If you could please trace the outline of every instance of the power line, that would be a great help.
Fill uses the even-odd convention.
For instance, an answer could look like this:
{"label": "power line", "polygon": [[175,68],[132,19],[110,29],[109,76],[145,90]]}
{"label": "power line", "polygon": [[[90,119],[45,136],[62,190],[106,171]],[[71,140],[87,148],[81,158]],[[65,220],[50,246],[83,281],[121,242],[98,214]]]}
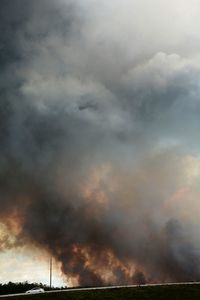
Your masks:
{"label": "power line", "polygon": [[50,258],[50,289],[52,286],[52,255]]}

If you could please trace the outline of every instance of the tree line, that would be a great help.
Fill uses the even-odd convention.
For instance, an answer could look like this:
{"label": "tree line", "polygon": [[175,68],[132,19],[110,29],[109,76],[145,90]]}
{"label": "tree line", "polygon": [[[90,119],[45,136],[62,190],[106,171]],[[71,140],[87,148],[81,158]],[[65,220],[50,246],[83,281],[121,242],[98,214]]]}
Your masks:
{"label": "tree line", "polygon": [[35,287],[40,287],[44,289],[45,290],[50,290],[59,289],[68,288],[66,287],[59,288],[57,287],[51,287],[51,288],[47,285],[40,283],[30,283],[27,281],[23,282],[20,282],[16,283],[12,282],[4,283],[0,283],[0,295],[8,294],[23,293]]}

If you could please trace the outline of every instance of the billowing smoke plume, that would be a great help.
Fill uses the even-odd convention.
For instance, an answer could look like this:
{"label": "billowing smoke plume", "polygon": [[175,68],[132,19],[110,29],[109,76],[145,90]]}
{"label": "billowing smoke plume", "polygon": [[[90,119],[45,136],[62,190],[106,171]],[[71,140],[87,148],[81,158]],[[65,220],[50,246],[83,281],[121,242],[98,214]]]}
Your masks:
{"label": "billowing smoke plume", "polygon": [[200,177],[199,142],[200,85],[199,42],[199,1],[186,0],[184,4],[178,0],[172,2],[156,0],[149,2],[141,0],[131,1],[54,0],[1,0],[0,9],[0,220],[16,238],[10,242],[8,235],[0,238],[0,249],[18,246],[25,244],[35,245],[45,249],[61,264],[63,273],[76,284],[85,285],[117,284],[154,282],[200,280],[200,239],[198,234],[200,211],[199,201],[200,197],[199,181]]}

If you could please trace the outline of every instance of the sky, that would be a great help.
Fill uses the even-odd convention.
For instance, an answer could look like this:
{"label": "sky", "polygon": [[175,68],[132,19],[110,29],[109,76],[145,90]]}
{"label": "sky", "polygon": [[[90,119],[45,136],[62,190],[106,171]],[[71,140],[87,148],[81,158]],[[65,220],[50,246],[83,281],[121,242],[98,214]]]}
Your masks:
{"label": "sky", "polygon": [[25,280],[48,282],[48,256],[54,258],[56,284],[87,285],[124,284],[147,282],[175,282],[200,280],[200,238],[198,233],[200,222],[200,141],[199,137],[200,123],[200,35],[199,28],[200,0],[175,0],[171,2],[164,0],[112,0],[108,1],[86,0],[1,0],[0,7],[0,254],[1,282]]}
{"label": "sky", "polygon": [[[0,283],[15,282],[23,282],[27,281],[32,282],[41,283],[48,285],[50,284],[50,257],[48,253],[39,249],[35,247],[30,249],[28,246],[19,247],[15,250],[9,249],[4,250],[6,251],[1,251],[0,260],[1,271],[0,274]],[[60,266],[57,262],[53,260],[52,265],[52,285],[55,287],[59,287],[70,286],[70,282],[65,278],[60,270]],[[2,234],[3,228],[1,228],[1,241],[2,239]]]}

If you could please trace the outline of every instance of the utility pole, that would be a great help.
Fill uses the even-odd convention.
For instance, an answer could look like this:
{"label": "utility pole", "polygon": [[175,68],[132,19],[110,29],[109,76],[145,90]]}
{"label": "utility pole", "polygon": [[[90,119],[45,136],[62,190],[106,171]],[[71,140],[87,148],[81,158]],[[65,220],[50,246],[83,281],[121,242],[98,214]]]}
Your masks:
{"label": "utility pole", "polygon": [[50,258],[50,289],[52,286],[52,255]]}

